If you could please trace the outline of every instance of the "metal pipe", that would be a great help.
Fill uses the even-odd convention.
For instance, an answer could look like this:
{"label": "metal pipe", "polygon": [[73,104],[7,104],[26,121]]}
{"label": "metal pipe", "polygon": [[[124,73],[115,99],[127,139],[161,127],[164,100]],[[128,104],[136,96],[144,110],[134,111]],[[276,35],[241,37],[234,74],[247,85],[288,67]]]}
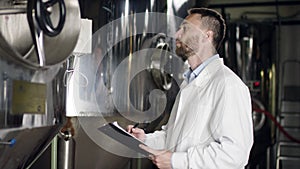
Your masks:
{"label": "metal pipe", "polygon": [[57,144],[58,154],[58,163],[57,167],[60,169],[74,169],[75,149],[75,142],[72,135],[70,131],[67,130],[63,132],[60,132]]}
{"label": "metal pipe", "polygon": [[4,110],[4,127],[7,127],[8,125],[7,118],[8,120],[8,110],[9,112],[8,107],[8,83],[7,85],[8,81],[7,83],[8,79],[7,75],[4,71],[3,76],[3,102],[4,106],[3,104],[4,108],[3,106]]}
{"label": "metal pipe", "polygon": [[3,8],[5,9],[0,9],[0,15],[17,14],[27,13],[26,12],[26,8]]}
{"label": "metal pipe", "polygon": [[51,169],[57,169],[57,149],[58,151],[57,144],[58,138],[59,137],[55,136],[52,141],[51,146]]}

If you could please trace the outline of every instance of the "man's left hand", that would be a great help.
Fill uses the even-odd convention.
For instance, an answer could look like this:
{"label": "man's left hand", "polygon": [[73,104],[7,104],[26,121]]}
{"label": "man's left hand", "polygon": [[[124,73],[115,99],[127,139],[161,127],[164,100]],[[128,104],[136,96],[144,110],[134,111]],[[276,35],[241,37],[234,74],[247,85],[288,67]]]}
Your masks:
{"label": "man's left hand", "polygon": [[160,169],[172,169],[171,164],[171,162],[172,152],[165,150],[156,150],[152,149],[147,146],[141,144],[140,147],[141,148],[150,153],[149,159]]}

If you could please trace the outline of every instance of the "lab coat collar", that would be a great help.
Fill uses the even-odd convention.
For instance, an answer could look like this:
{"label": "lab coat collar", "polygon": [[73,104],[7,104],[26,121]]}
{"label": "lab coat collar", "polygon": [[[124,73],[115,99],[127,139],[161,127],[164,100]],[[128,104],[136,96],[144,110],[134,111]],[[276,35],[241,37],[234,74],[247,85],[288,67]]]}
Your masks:
{"label": "lab coat collar", "polygon": [[187,83],[186,81],[183,82],[181,87],[183,88],[187,87],[191,85],[195,85],[199,87],[201,87],[206,86],[209,81],[210,78],[211,80],[211,76],[219,69],[220,65],[221,67],[224,63],[222,58],[218,58],[211,61],[202,71],[191,83]]}

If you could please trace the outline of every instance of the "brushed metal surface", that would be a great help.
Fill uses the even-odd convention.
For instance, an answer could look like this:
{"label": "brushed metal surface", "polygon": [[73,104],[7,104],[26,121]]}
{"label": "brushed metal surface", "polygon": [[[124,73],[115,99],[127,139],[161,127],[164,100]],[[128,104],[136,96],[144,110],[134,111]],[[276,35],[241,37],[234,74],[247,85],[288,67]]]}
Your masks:
{"label": "brushed metal surface", "polygon": [[[39,68],[39,66],[36,53],[33,49],[34,47],[26,15],[26,13],[21,13],[19,14],[10,14],[0,15],[0,57],[11,60],[17,61],[25,66],[33,68]],[[80,20],[81,18],[80,13],[79,4],[77,0],[65,0],[66,10],[66,18],[64,26],[60,34],[54,37],[50,37],[45,35],[43,37],[43,42],[45,54],[45,67],[49,67],[56,64],[60,63],[66,59],[72,52],[76,45],[78,38],[80,30]],[[52,10],[51,19],[53,19],[53,23],[56,23],[59,17],[59,12],[56,12],[58,7],[54,6]]]}

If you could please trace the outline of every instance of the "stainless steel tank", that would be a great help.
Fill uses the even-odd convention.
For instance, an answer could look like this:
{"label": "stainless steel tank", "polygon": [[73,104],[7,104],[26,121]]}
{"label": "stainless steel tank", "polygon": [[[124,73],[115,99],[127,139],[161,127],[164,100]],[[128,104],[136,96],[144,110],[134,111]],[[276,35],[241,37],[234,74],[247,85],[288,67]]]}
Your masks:
{"label": "stainless steel tank", "polygon": [[[141,123],[140,127],[150,132],[166,123],[181,81],[182,80],[183,62],[174,56],[175,50],[173,40],[175,32],[182,19],[175,18],[176,13],[181,7],[174,8],[175,1],[142,1],[134,0],[112,1],[106,0],[98,4],[99,15],[94,21],[103,23],[102,27],[94,28],[94,33],[92,38],[93,46],[91,54],[78,54],[70,58],[68,82],[67,109],[67,116],[72,117],[77,117],[79,126],[74,137],[76,144],[75,168],[124,168],[131,165],[133,169],[137,163],[136,160],[132,160],[131,157],[138,157],[134,152],[101,133],[97,128],[108,122],[117,121],[122,127],[137,122]],[[89,152],[92,155],[88,157],[84,154]],[[109,164],[104,161],[114,161],[114,163]],[[187,0],[186,5],[192,5]],[[93,7],[98,3],[92,3]],[[88,6],[83,9],[90,9]]]}
{"label": "stainless steel tank", "polygon": [[[62,17],[59,5],[56,3],[50,6],[47,3],[40,0],[36,0],[32,1],[16,1],[7,1],[11,3],[11,7],[3,6],[0,10],[0,20],[1,26],[0,37],[1,39],[0,44],[0,52],[1,56],[24,65],[24,66],[33,68],[40,67],[48,67],[64,61],[70,54],[76,45],[80,29],[80,14],[78,1],[74,0],[60,1],[48,1],[51,2],[61,2],[65,8],[65,17]],[[58,26],[62,27],[59,31],[59,36],[55,36],[50,33],[47,33],[46,29],[52,25],[54,31]],[[43,11],[50,11],[46,12],[39,14],[38,10]],[[58,25],[62,19],[64,24]],[[44,5],[38,5],[36,4],[46,4]],[[43,26],[46,27],[44,31]]]}
{"label": "stainless steel tank", "polygon": [[[225,61],[228,66],[235,71],[248,86],[250,90],[252,97],[255,98],[254,104],[258,104],[260,108],[265,107],[262,109],[272,109],[273,104],[274,95],[270,95],[273,91],[274,79],[276,75],[274,68],[276,63],[274,46],[275,44],[275,29],[272,23],[261,23],[248,20],[250,21],[239,21],[228,23],[227,38],[225,44]],[[261,124],[257,121],[253,122],[259,126],[255,126],[255,131],[259,131]],[[256,119],[262,119],[257,117]]]}
{"label": "stainless steel tank", "polygon": [[275,134],[271,132],[271,126],[270,121],[265,114],[255,111],[255,109],[267,110],[268,111],[275,115],[276,110],[274,109],[276,104],[274,101],[276,97],[275,93],[276,87],[276,74],[275,69],[276,65],[275,44],[276,40],[274,24],[265,22],[264,23],[248,20],[241,21],[233,21],[228,23],[227,38],[225,42],[225,63],[234,71],[239,75],[249,88],[251,94],[253,111],[252,113],[254,129],[254,145],[252,149],[249,162],[249,166],[263,168],[266,163],[268,149],[271,144],[271,141]]}
{"label": "stainless steel tank", "polygon": [[[123,127],[134,122],[139,122],[147,126],[151,125],[156,126],[170,111],[172,103],[178,89],[178,84],[175,80],[172,85],[171,78],[163,67],[165,63],[160,66],[161,61],[161,57],[170,58],[162,51],[168,51],[169,46],[167,42],[167,36],[168,30],[166,13],[154,14],[150,12],[158,12],[159,8],[167,4],[164,2],[157,2],[165,4],[160,6],[156,3],[148,1],[120,1],[109,4],[112,6],[105,6],[101,8],[109,14],[109,18],[102,18],[110,22],[93,34],[93,50],[92,54],[75,56],[73,65],[68,85],[68,99],[73,99],[67,106],[67,116],[77,116],[81,126],[86,133],[94,142],[107,151],[122,156],[131,157],[132,152],[117,144],[98,131],[97,128],[106,123],[116,120],[120,122]],[[174,72],[174,78],[178,79],[177,72]],[[156,48],[159,53],[154,53]],[[155,73],[153,69],[159,70]],[[163,95],[169,95],[164,98]]]}
{"label": "stainless steel tank", "polygon": [[[72,52],[76,44],[78,38],[80,27],[80,14],[79,5],[77,0],[66,0],[58,2],[64,2],[66,13],[63,28],[56,36],[49,36],[38,26],[30,27],[28,16],[36,14],[26,1],[1,1],[0,5],[0,152],[0,168],[7,169],[25,168],[31,165],[34,160],[47,147],[62,125],[65,114],[65,84],[63,81],[66,66],[63,63]],[[52,6],[48,6],[44,9],[51,9],[51,19],[54,24],[59,20],[57,12],[58,8],[57,3]],[[38,45],[43,48],[43,62],[39,61],[40,57],[37,52]],[[39,30],[40,36],[37,44],[31,33]],[[38,0],[30,2],[37,2]],[[30,18],[35,20],[36,18]]]}

